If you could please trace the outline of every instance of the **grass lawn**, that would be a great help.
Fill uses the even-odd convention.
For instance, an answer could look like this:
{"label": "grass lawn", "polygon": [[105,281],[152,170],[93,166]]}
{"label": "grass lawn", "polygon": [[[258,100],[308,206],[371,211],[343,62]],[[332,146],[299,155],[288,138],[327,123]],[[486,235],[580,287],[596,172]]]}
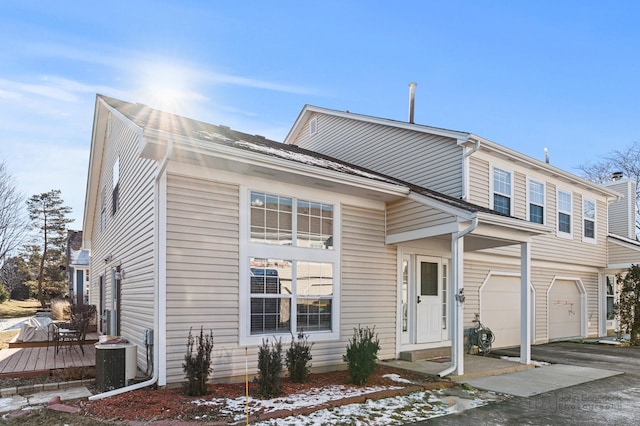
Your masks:
{"label": "grass lawn", "polygon": [[0,318],[4,319],[9,318],[26,317],[35,315],[37,310],[41,306],[39,301],[35,299],[28,299],[30,300],[21,301],[11,300],[0,304]]}
{"label": "grass lawn", "polygon": [[[0,319],[24,317],[27,317],[35,315],[37,310],[40,306],[40,302],[34,299],[23,301],[10,300],[0,304]],[[0,349],[8,348],[8,344],[19,332],[19,330],[14,330],[0,331]]]}

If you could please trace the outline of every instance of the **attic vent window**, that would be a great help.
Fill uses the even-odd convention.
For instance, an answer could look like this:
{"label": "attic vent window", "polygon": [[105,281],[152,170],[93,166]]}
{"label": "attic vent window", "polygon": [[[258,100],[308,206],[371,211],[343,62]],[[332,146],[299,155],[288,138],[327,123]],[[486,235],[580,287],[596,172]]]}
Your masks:
{"label": "attic vent window", "polygon": [[312,136],[316,134],[317,132],[317,117],[315,117],[310,120],[309,127],[310,136]]}

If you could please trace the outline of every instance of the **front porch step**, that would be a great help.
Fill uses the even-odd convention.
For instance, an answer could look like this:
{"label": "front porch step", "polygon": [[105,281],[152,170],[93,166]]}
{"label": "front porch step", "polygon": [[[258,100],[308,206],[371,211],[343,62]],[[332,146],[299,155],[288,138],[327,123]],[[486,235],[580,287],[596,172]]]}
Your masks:
{"label": "front porch step", "polygon": [[427,360],[451,356],[451,347],[444,347],[440,348],[424,349],[409,351],[404,351],[399,353],[399,359],[411,362],[414,362],[420,360]]}

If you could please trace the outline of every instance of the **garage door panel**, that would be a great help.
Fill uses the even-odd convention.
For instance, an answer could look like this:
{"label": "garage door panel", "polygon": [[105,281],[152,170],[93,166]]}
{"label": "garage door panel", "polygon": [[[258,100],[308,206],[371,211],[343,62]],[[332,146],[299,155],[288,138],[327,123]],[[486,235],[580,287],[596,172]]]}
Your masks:
{"label": "garage door panel", "polygon": [[484,325],[490,328],[495,335],[494,348],[520,345],[520,277],[491,276],[484,285],[481,291],[481,319]]}
{"label": "garage door panel", "polygon": [[558,280],[553,283],[549,293],[549,339],[559,339],[564,338],[577,337],[581,335],[581,319],[582,315],[581,296],[580,291],[575,281],[570,281]]}

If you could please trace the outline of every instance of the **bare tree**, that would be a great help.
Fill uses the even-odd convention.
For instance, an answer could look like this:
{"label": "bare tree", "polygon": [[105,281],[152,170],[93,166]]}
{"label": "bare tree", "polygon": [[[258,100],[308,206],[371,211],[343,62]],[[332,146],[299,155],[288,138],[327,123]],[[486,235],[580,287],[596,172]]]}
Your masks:
{"label": "bare tree", "polygon": [[[583,177],[597,183],[604,183],[610,180],[613,172],[623,172],[623,175],[640,183],[640,142],[634,142],[633,144],[623,149],[612,151],[597,162],[581,165],[577,167]],[[640,184],[636,188],[636,234],[640,233]]]}
{"label": "bare tree", "polygon": [[20,246],[28,235],[28,223],[24,209],[24,198],[17,188],[12,177],[9,173],[4,162],[0,162],[0,264],[11,253]]}
{"label": "bare tree", "polygon": [[64,248],[66,241],[67,225],[73,221],[65,216],[72,211],[70,207],[64,206],[60,190],[53,190],[37,195],[33,195],[27,202],[29,216],[33,223],[35,228],[39,229],[42,249],[39,268],[37,285],[38,291],[38,298],[42,306],[46,306],[46,299],[43,293],[43,282],[46,275],[54,280],[60,280],[59,276],[51,276],[55,272],[59,272],[64,263]]}

